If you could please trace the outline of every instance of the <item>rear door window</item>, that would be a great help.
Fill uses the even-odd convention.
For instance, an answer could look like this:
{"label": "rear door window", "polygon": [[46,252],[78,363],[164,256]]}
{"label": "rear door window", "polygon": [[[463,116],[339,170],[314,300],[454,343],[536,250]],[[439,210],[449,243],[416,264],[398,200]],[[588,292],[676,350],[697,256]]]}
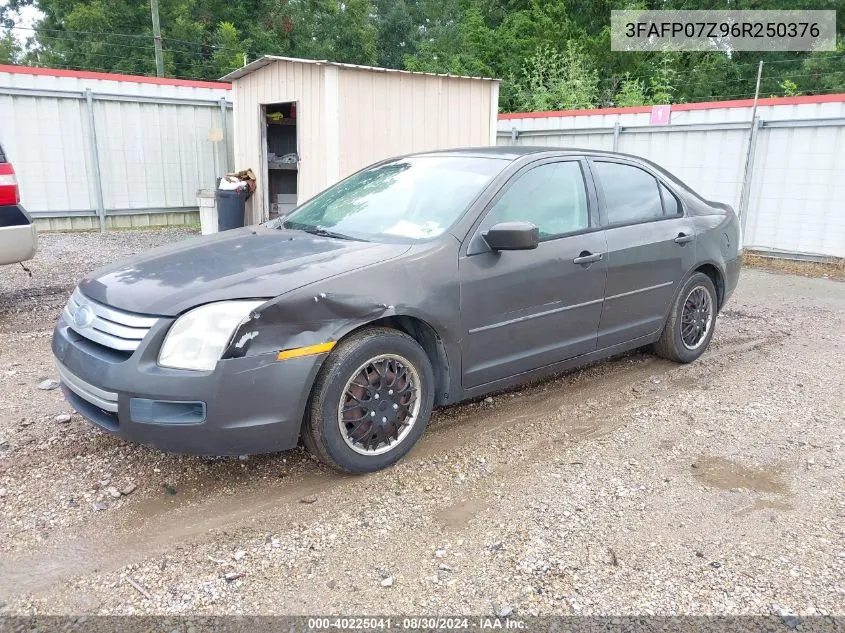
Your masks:
{"label": "rear door window", "polygon": [[629,224],[665,218],[663,204],[656,179],[645,170],[626,164],[598,161],[593,163],[604,197],[604,204],[609,225]]}
{"label": "rear door window", "polygon": [[4,163],[7,162],[2,146],[1,144],[0,146],[0,163]]}

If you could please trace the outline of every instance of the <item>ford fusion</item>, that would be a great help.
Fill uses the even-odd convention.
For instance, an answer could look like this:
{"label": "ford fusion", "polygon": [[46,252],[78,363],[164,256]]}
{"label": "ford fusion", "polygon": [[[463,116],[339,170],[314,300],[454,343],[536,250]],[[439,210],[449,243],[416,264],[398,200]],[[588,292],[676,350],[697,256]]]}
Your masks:
{"label": "ford fusion", "polygon": [[422,435],[434,407],[468,399],[636,348],[650,345],[658,355],[679,362],[693,362],[708,348],[718,314],[737,284],[741,253],[741,230],[731,206],[705,200],[656,164],[631,156],[604,152],[503,147],[425,153],[387,160],[359,171],[311,199],[283,219],[169,245],[91,273],[75,289],[55,329],[52,345],[65,397],[78,412],[109,433],[167,451],[215,455],[236,455],[287,450],[301,442],[332,467],[355,473],[379,470],[402,458]]}

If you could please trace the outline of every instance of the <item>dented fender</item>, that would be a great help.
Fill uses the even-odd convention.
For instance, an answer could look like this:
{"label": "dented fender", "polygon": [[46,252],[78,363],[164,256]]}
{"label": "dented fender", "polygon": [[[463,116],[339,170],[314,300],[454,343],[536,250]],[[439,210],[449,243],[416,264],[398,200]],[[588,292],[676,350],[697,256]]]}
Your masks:
{"label": "dented fender", "polygon": [[229,347],[224,354],[224,358],[233,358],[271,353],[338,340],[345,332],[380,318],[396,314],[395,306],[366,297],[355,295],[320,292],[312,295],[287,298],[267,305],[253,312],[247,320],[238,328]]}
{"label": "dented fender", "polygon": [[[364,270],[349,271],[333,278],[320,281],[284,294],[260,306],[236,331],[223,357],[234,358],[267,354],[339,340],[351,332],[377,320],[389,317],[406,317],[422,321],[433,329],[443,350],[444,362],[453,366],[444,368],[452,378],[458,375],[460,331],[459,288],[457,271],[458,253],[457,239],[438,243],[414,246],[400,266],[387,260]],[[427,284],[420,283],[420,275],[427,276]],[[434,250],[447,251],[437,256],[431,256]]]}

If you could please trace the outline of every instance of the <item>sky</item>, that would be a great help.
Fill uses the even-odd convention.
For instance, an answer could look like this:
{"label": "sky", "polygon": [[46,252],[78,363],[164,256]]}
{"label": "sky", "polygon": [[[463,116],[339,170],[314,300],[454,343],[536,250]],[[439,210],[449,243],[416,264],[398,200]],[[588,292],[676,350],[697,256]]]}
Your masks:
{"label": "sky", "polygon": [[[29,6],[22,9],[15,18],[16,26],[25,27],[32,27],[38,20],[42,13],[35,7]],[[14,37],[23,44],[33,33],[30,31],[15,29],[12,32]],[[6,5],[6,0],[0,0],[0,6]]]}

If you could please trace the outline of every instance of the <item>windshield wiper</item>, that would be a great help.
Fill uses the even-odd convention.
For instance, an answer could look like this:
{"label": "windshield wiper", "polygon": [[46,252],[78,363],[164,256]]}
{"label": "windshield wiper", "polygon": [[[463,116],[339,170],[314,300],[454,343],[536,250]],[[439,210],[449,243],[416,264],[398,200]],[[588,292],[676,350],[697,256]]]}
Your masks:
{"label": "windshield wiper", "polygon": [[337,239],[341,239],[353,241],[369,241],[362,238],[353,237],[345,234],[332,231],[321,227],[299,222],[287,220],[280,223],[277,227],[287,229],[298,230],[323,237],[328,237]]}
{"label": "windshield wiper", "polygon": [[355,241],[367,241],[344,234],[332,231],[319,227],[294,227],[305,232],[323,237],[325,237]]}

